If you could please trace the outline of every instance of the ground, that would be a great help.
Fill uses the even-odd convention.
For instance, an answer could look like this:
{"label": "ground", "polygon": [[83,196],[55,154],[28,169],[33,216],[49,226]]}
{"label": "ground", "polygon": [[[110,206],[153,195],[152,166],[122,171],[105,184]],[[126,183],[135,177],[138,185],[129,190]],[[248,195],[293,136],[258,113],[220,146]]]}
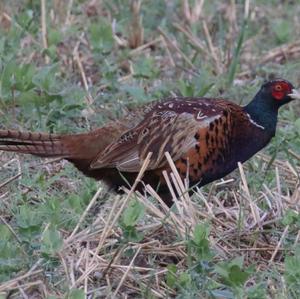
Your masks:
{"label": "ground", "polygon": [[[0,298],[140,298],[300,298],[300,218],[299,214],[300,204],[300,103],[294,102],[283,108],[280,112],[277,134],[268,147],[227,177],[195,191],[193,195],[179,198],[171,210],[164,206],[155,191],[148,187],[146,194],[137,194],[131,189],[122,197],[109,192],[102,184],[86,178],[65,161],[44,160],[22,155],[0,152]],[[19,0],[2,0],[0,4],[0,128],[55,132],[83,132],[123,115],[134,106],[172,95],[222,97],[241,104],[249,102],[265,79],[280,77],[290,80],[296,87],[300,87],[300,1],[265,1],[145,0],[141,1],[109,0]],[[187,187],[175,175],[170,181],[181,190]]]}

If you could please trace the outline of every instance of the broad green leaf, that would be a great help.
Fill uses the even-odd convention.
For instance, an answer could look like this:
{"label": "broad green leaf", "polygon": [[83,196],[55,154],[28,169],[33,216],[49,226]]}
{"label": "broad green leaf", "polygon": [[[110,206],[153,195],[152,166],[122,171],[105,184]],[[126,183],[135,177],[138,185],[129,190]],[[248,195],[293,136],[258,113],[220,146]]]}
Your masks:
{"label": "broad green leaf", "polygon": [[45,253],[51,255],[55,254],[62,248],[63,242],[60,232],[53,227],[49,227],[44,233],[42,238],[42,242],[41,251]]}
{"label": "broad green leaf", "polygon": [[122,217],[122,223],[126,226],[133,226],[143,217],[145,210],[145,208],[143,204],[136,200],[132,200],[129,205],[125,210]]}
{"label": "broad green leaf", "polygon": [[6,64],[2,73],[1,77],[0,92],[0,96],[3,98],[5,98],[12,95],[12,88],[14,84],[15,77],[15,73],[17,68],[16,62],[13,60],[12,60]]}
{"label": "broad green leaf", "polygon": [[166,281],[167,285],[171,288],[175,288],[174,287],[177,281],[177,276],[176,274],[177,270],[177,266],[175,264],[171,264],[167,266],[168,272],[166,274]]}
{"label": "broad green leaf", "polygon": [[134,75],[135,77],[140,78],[148,78],[150,79],[155,77],[158,75],[159,71],[155,66],[155,62],[153,58],[142,58],[144,59],[140,59],[133,65]]}
{"label": "broad green leaf", "polygon": [[209,225],[205,224],[198,224],[195,226],[194,233],[194,242],[197,244],[201,244],[202,241],[207,239],[209,235],[210,229]]}
{"label": "broad green leaf", "polygon": [[59,64],[54,64],[52,65],[43,67],[34,75],[32,80],[34,84],[49,95],[61,95],[63,92],[63,88],[61,83],[56,77],[59,68]]}
{"label": "broad green leaf", "polygon": [[65,298],[66,299],[85,299],[85,295],[84,290],[80,289],[74,289],[70,290]]}
{"label": "broad green leaf", "polygon": [[32,208],[27,205],[23,205],[19,207],[19,213],[15,216],[17,216],[17,224],[19,228],[19,229],[22,233],[26,233],[31,234],[39,232],[41,229],[42,218],[40,217],[39,217],[37,209]]}
{"label": "broad green leaf", "polygon": [[56,45],[61,42],[62,38],[62,33],[59,31],[54,29],[50,29],[48,32],[48,46],[55,45]]}
{"label": "broad green leaf", "polygon": [[210,229],[209,225],[205,224],[197,224],[194,230],[194,238],[189,243],[189,245],[196,255],[197,259],[200,260],[209,260],[212,256],[213,255],[210,249],[209,244],[209,240],[208,238]]}
{"label": "broad green leaf", "polygon": [[182,287],[186,288],[190,286],[192,281],[191,276],[191,275],[186,272],[184,272],[179,275],[178,282]]}
{"label": "broad green leaf", "polygon": [[295,126],[299,134],[300,134],[300,118],[298,118],[295,122]]}
{"label": "broad green leaf", "polygon": [[2,224],[0,224],[0,231],[1,241],[7,241],[12,237],[12,233],[11,232],[6,225]]}
{"label": "broad green leaf", "polygon": [[94,50],[99,50],[103,52],[107,52],[111,50],[114,44],[114,40],[112,31],[111,24],[108,23],[104,21],[99,21],[101,22],[91,24],[89,27],[90,38],[91,44]]}
{"label": "broad green leaf", "polygon": [[288,209],[283,217],[282,221],[283,225],[287,226],[288,225],[294,224],[298,222],[300,222],[300,214],[295,211],[291,209],[289,209],[289,211]]}
{"label": "broad green leaf", "polygon": [[[294,256],[287,256],[285,259],[285,264],[284,262],[285,267],[284,276],[287,283],[289,287],[294,288],[300,290],[300,251],[300,246],[298,246],[295,251],[295,252]],[[300,293],[300,291],[299,290],[299,295]]]}
{"label": "broad green leaf", "polygon": [[249,267],[249,268],[244,270],[243,268],[244,258],[241,256],[237,257],[231,261],[227,262],[222,262],[215,266],[215,272],[219,274],[225,281],[228,285],[233,286],[239,287],[243,286],[246,281],[249,277],[253,271],[253,269]]}
{"label": "broad green leaf", "polygon": [[278,43],[280,44],[288,42],[290,40],[292,31],[291,30],[291,21],[289,20],[284,19],[279,21],[276,20],[272,27],[273,31],[274,32]]}

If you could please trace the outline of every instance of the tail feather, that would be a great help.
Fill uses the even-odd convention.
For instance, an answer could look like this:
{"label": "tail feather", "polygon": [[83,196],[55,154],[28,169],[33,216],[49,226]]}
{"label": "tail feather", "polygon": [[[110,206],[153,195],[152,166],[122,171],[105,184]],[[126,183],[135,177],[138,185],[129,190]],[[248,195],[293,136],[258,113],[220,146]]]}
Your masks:
{"label": "tail feather", "polygon": [[42,133],[24,132],[12,130],[0,130],[0,150],[34,155],[42,157],[57,157],[64,158],[71,161],[75,164],[83,160],[87,168],[92,160],[114,140],[118,137],[124,128],[117,123],[96,129],[96,130],[90,132],[77,134],[68,134],[64,135],[56,134]]}
{"label": "tail feather", "polygon": [[44,133],[39,133],[25,132],[9,130],[0,130],[0,150],[16,152],[20,153],[31,154],[43,157],[66,157],[70,155],[70,152],[63,141],[65,136],[61,135]]}

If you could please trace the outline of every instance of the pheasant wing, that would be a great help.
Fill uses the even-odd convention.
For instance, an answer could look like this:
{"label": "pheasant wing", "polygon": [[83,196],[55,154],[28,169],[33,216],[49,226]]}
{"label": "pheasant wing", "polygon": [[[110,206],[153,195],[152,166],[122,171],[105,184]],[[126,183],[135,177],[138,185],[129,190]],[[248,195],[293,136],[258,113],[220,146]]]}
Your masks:
{"label": "pheasant wing", "polygon": [[[164,157],[165,152],[169,152],[174,161],[185,155],[190,149],[195,147],[202,143],[205,145],[205,132],[209,130],[212,123],[228,114],[228,107],[221,105],[217,105],[218,101],[198,100],[180,101],[180,100],[167,102],[158,105],[153,108],[152,112],[147,115],[143,121],[139,123],[136,127],[126,132],[115,142],[111,144],[102,152],[101,152],[91,164],[92,169],[108,167],[115,167],[124,172],[138,172],[145,159],[149,152],[152,152],[151,160],[147,170],[157,169],[165,166],[168,163]],[[203,138],[199,139],[198,133],[200,129]]]}

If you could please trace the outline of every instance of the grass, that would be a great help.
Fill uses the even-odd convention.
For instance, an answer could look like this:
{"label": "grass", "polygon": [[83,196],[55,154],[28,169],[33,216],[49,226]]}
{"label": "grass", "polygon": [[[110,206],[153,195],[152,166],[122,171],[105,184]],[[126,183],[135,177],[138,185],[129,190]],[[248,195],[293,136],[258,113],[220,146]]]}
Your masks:
{"label": "grass", "polygon": [[[281,110],[277,134],[268,147],[227,177],[195,191],[192,197],[185,195],[175,200],[175,205],[170,211],[149,185],[145,194],[137,194],[132,188],[122,197],[108,193],[102,184],[84,177],[66,162],[45,160],[2,152],[0,158],[0,298],[183,298],[299,298],[300,276],[299,218],[300,128],[300,103],[293,103]],[[243,105],[249,101],[266,78],[283,77],[300,87],[300,33],[300,1],[230,1],[226,5],[217,1],[156,0],[132,1],[113,0],[83,1],[4,0],[0,4],[0,127],[63,133],[87,131],[122,115],[132,107],[166,96],[177,94],[188,96],[222,96]],[[168,179],[184,193],[187,187],[175,174]]]}

